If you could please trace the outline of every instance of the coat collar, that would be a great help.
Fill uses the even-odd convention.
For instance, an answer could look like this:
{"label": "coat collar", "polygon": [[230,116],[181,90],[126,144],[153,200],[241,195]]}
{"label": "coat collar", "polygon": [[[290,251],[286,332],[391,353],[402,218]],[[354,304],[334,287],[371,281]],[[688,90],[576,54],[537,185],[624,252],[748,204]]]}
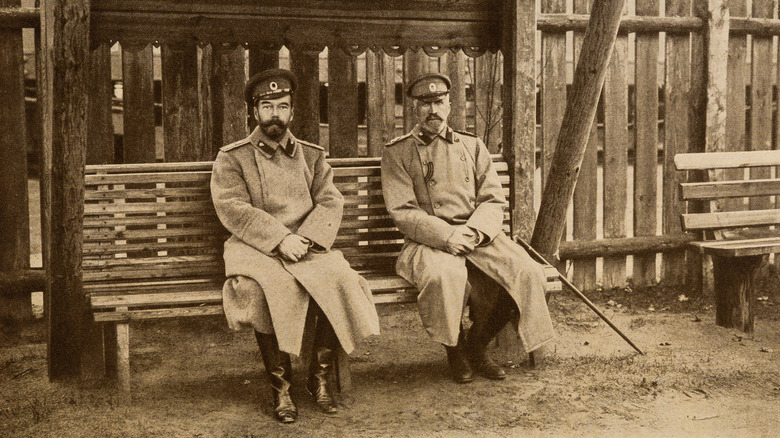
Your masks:
{"label": "coat collar", "polygon": [[411,135],[416,139],[425,145],[427,145],[434,141],[437,138],[441,138],[450,143],[454,143],[454,131],[450,127],[446,125],[440,130],[438,134],[432,136],[428,134],[422,130],[419,124],[413,128]]}
{"label": "coat collar", "polygon": [[288,157],[294,157],[296,149],[296,140],[295,138],[288,129],[279,141],[276,141],[271,139],[263,133],[259,126],[254,129],[249,138],[251,143],[263,153],[267,158],[271,158],[275,153],[277,149],[281,148]]}

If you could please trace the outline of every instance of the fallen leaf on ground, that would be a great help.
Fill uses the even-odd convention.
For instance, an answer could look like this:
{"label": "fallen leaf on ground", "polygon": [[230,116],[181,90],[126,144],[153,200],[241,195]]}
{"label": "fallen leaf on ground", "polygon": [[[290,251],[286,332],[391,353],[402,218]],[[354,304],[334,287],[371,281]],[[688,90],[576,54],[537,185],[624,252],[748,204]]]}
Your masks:
{"label": "fallen leaf on ground", "polygon": [[701,320],[698,316],[694,315],[693,319],[690,321],[695,322],[701,322]]}
{"label": "fallen leaf on ground", "polygon": [[663,346],[669,346],[672,344],[669,342],[662,342],[658,345]]}
{"label": "fallen leaf on ground", "polygon": [[761,352],[770,353],[774,351],[770,348],[762,347],[758,350]]}
{"label": "fallen leaf on ground", "polygon": [[686,295],[682,294],[680,294],[677,299],[681,302],[689,301],[689,299]]}

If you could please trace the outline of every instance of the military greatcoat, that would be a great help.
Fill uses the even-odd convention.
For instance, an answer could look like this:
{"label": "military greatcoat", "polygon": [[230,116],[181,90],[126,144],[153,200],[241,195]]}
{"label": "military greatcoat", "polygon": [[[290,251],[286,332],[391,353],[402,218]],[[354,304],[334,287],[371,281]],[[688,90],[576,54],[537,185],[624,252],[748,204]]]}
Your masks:
{"label": "military greatcoat", "polygon": [[[396,263],[396,272],[420,290],[418,306],[423,325],[434,340],[450,346],[457,345],[461,317],[468,295],[467,260],[509,292],[520,310],[518,331],[526,351],[532,351],[551,339],[554,333],[544,294],[545,278],[542,267],[501,231],[506,202],[498,176],[489,153],[482,141],[472,135],[458,132],[446,127],[434,138],[427,138],[417,125],[409,133],[392,141],[384,148],[382,162],[382,183],[384,199],[389,213],[406,239]],[[483,240],[472,252],[464,256],[455,256],[446,251],[446,243],[455,230],[455,226],[463,224],[481,233]]]}
{"label": "military greatcoat", "polygon": [[[350,353],[357,341],[368,335],[379,333],[379,324],[371,292],[365,279],[351,269],[341,253],[330,249],[336,237],[343,211],[343,198],[333,183],[333,172],[326,160],[324,150],[318,146],[297,139],[288,131],[278,143],[267,138],[257,127],[248,138],[221,148],[214,163],[211,182],[212,199],[219,219],[231,234],[223,247],[227,280],[223,288],[223,304],[229,325],[236,329],[243,325],[250,325],[260,332],[275,333],[281,350],[296,355],[300,354],[304,325],[310,298],[317,303],[330,322],[343,348]],[[313,246],[304,258],[297,262],[284,261],[276,252],[277,245],[291,232],[311,240]]]}

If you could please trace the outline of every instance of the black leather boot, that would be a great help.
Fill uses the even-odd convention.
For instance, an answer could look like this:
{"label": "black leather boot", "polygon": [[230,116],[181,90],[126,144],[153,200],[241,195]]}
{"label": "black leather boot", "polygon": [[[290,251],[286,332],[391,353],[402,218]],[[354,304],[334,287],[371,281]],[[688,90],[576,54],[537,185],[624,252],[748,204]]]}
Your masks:
{"label": "black leather boot", "polygon": [[314,349],[310,363],[309,372],[306,388],[322,411],[327,414],[335,414],[337,411],[336,402],[329,384],[329,380],[335,368],[334,364],[336,352],[340,345],[331,325],[327,320],[324,315],[320,312],[317,319],[314,340]]}
{"label": "black leather boot", "polygon": [[469,362],[475,371],[487,378],[495,380],[505,380],[506,374],[502,367],[494,362],[487,349],[490,342],[503,328],[511,319],[517,306],[507,292],[502,290],[500,296],[492,310],[488,315],[484,315],[475,320],[466,337],[465,348]]}
{"label": "black leather boot", "polygon": [[289,354],[280,351],[278,345],[275,334],[266,334],[255,332],[257,341],[263,360],[268,377],[273,396],[273,406],[276,418],[280,423],[291,423],[296,421],[298,414],[297,408],[290,396],[291,376],[291,363]]}
{"label": "black leather boot", "polygon": [[465,354],[464,349],[463,332],[461,331],[457,345],[453,347],[445,345],[451,375],[454,381],[458,383],[470,383],[473,379],[473,373]]}

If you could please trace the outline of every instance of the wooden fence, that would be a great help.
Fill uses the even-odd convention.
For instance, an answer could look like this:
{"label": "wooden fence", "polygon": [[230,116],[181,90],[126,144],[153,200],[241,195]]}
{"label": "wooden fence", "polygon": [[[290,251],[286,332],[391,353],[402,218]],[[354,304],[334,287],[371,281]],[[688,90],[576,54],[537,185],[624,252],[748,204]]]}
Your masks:
{"label": "wooden fence", "polygon": [[[753,0],[750,12],[744,0],[697,2],[690,0],[629,0],[604,87],[600,110],[581,169],[561,254],[574,283],[586,290],[596,287],[599,279],[605,287],[626,287],[629,272],[636,286],[650,286],[658,280],[671,285],[698,281],[697,262],[687,263],[683,244],[692,238],[680,233],[679,216],[684,207],[677,197],[677,184],[683,178],[672,169],[674,153],[705,150],[775,149],[776,145],[774,36],[780,34],[780,21],[773,14],[773,0]],[[295,103],[294,134],[304,139],[325,145],[333,157],[378,156],[384,143],[414,125],[409,103],[398,90],[407,79],[432,70],[449,74],[453,80],[451,125],[477,133],[495,153],[502,145],[502,53],[467,47],[453,51],[445,47],[428,46],[407,50],[392,46],[370,48],[351,45],[324,47],[260,42],[203,44],[167,42],[150,33],[147,41],[112,23],[119,15],[101,14],[100,5],[113,3],[105,0],[93,7],[89,74],[87,163],[212,160],[220,146],[248,135],[242,89],[249,74],[282,64],[301,78]],[[591,0],[556,0],[538,0],[537,26],[540,33],[537,67],[537,177],[533,189],[537,202],[545,181],[587,19]],[[0,119],[4,135],[0,136],[0,161],[5,169],[26,169],[24,99],[21,28],[39,28],[38,9],[18,9],[19,0],[0,0],[0,52],[13,55],[0,57]],[[3,297],[20,296],[42,286],[41,272],[29,269],[29,218],[26,174],[0,171],[0,273]],[[117,100],[112,73],[112,50],[121,52],[122,100]],[[122,119],[121,142],[115,142],[116,118]],[[738,201],[717,208],[744,208]],[[725,173],[712,178],[742,178]]]}

